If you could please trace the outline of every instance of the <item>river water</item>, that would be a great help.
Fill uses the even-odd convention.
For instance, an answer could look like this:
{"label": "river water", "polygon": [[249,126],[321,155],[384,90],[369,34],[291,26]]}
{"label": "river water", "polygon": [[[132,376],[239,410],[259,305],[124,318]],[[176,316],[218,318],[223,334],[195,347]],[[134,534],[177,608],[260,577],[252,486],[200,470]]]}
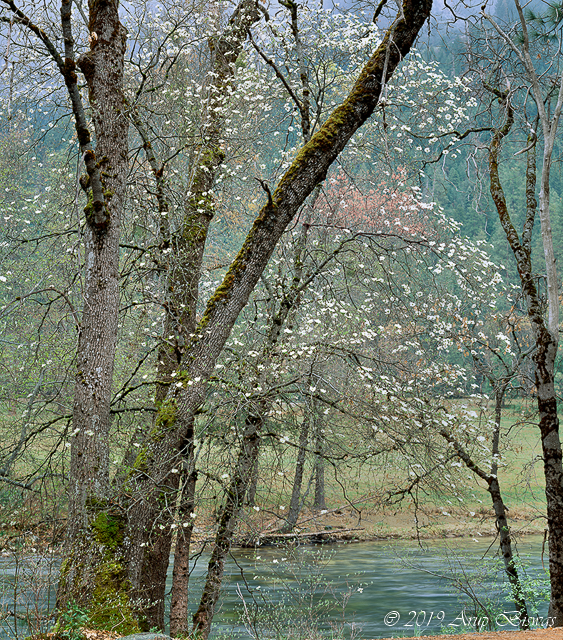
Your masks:
{"label": "river water", "polygon": [[[512,630],[519,628],[513,605],[500,587],[502,580],[502,566],[495,555],[496,545],[489,551],[490,539],[425,542],[422,547],[410,542],[377,542],[301,547],[292,550],[269,547],[255,550],[235,549],[227,565],[223,592],[213,630],[213,638],[311,638],[315,632],[325,637],[369,638],[425,635],[494,628]],[[16,567],[12,558],[0,558],[0,567],[4,589],[0,594],[2,609],[14,610],[14,597],[18,600],[17,612],[22,613],[52,599],[55,591],[48,589],[48,575],[55,575],[55,562],[31,558],[28,567]],[[533,536],[519,543],[519,550],[527,567],[527,585],[536,592],[533,598],[538,604],[539,626],[545,626],[547,605],[537,594],[547,575],[542,567],[542,540]],[[205,572],[207,558],[203,556],[196,563],[190,576],[195,608]],[[17,636],[23,638],[28,632],[21,622],[10,616],[4,620],[2,639],[15,637],[14,623],[18,622]],[[23,577],[19,592],[13,590],[16,571]],[[455,583],[471,595],[462,599]],[[488,610],[476,613],[476,601]]]}

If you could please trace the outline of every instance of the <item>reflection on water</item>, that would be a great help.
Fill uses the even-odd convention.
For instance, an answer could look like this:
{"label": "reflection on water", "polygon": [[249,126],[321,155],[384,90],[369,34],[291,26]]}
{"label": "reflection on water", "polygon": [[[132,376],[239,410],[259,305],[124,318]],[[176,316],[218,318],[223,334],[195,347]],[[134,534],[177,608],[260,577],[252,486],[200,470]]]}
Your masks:
{"label": "reflection on water", "polygon": [[[315,629],[326,637],[350,637],[369,638],[416,635],[458,631],[466,625],[486,631],[489,622],[482,612],[477,620],[470,600],[464,609],[447,576],[454,576],[459,584],[472,584],[472,600],[489,608],[488,616],[497,622],[497,628],[516,629],[519,624],[511,613],[513,606],[499,587],[502,568],[492,549],[482,560],[491,542],[450,540],[427,542],[422,549],[414,543],[402,542],[349,543],[335,546],[301,547],[293,550],[270,548],[234,550],[225,571],[225,586],[211,637],[272,638],[310,638]],[[52,584],[53,561],[29,557],[26,567],[16,565],[13,559],[3,557],[0,561],[3,589],[0,593],[1,609],[13,611],[17,599],[16,614],[31,610],[37,622],[40,617],[41,604],[54,599]],[[541,539],[529,538],[519,544],[519,551],[529,565],[528,581],[545,577],[541,562]],[[207,558],[203,556],[194,566],[191,578],[194,611],[204,578]],[[25,636],[28,632],[17,618],[9,617],[4,619],[4,637]],[[16,570],[22,577],[18,591],[13,588]],[[545,616],[547,605],[543,601],[539,606],[539,614]],[[38,625],[44,631],[48,620]]]}

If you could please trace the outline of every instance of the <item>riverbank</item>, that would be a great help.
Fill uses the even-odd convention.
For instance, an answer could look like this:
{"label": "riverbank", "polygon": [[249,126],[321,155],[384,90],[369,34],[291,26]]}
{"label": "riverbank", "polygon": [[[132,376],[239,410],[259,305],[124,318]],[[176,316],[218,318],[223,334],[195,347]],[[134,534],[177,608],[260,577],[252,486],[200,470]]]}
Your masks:
{"label": "riverbank", "polygon": [[[374,509],[360,504],[354,506],[342,505],[332,509],[303,512],[293,533],[281,535],[277,533],[286,521],[271,508],[248,510],[237,531],[234,543],[236,547],[251,547],[288,542],[310,543],[345,542],[365,542],[385,540],[436,540],[452,538],[466,538],[478,541],[497,535],[494,515],[485,508],[475,512],[464,509],[450,509],[447,513],[438,508],[423,511]],[[55,529],[44,525],[34,526],[29,522],[23,531],[17,527],[4,527],[0,532],[0,555],[24,549],[34,552],[48,549],[57,550],[62,540],[64,522],[60,521]],[[510,525],[514,536],[544,535],[546,521],[532,508],[511,509]],[[212,513],[198,513],[193,541],[200,544],[212,542],[214,536],[215,520]]]}
{"label": "riverbank", "polygon": [[[294,531],[290,534],[276,534],[283,524],[283,518],[271,510],[254,511],[241,523],[237,536],[237,543],[241,546],[259,546],[286,541],[321,542],[340,541],[417,540],[437,540],[447,538],[471,538],[476,540],[497,535],[494,514],[484,507],[479,513],[463,509],[451,509],[447,512],[438,508],[415,512],[408,510],[375,510],[357,505],[303,513]],[[511,512],[510,524],[514,536],[544,535],[545,522],[534,509],[520,508]],[[212,522],[203,517],[196,534],[199,539],[208,539],[213,529]]]}

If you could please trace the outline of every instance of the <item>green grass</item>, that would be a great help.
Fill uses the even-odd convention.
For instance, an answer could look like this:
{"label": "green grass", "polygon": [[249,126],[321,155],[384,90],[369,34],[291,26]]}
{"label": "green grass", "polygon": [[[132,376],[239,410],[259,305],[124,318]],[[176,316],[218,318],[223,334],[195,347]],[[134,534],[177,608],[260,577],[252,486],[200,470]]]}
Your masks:
{"label": "green grass", "polygon": [[[416,488],[401,501],[397,495],[389,502],[389,494],[405,488],[412,479],[408,474],[402,455],[393,451],[367,459],[360,454],[373,442],[369,440],[370,426],[352,422],[332,424],[328,416],[326,426],[332,428],[331,441],[327,454],[334,454],[335,458],[325,463],[326,504],[328,509],[344,507],[351,513],[350,505],[355,505],[365,514],[373,514],[371,526],[377,529],[389,526],[384,517],[394,513],[414,515],[414,498],[422,516],[425,512],[431,519],[444,520],[441,512],[446,511],[467,525],[492,517],[492,505],[484,483],[463,466],[445,478],[438,465],[434,480]],[[502,430],[502,466],[498,473],[504,499],[512,519],[531,518],[545,513],[544,481],[539,430],[534,421],[534,405],[520,400],[513,400],[503,409]],[[288,416],[285,429],[277,439],[264,437],[260,458],[260,471],[256,503],[261,513],[248,510],[252,518],[265,518],[274,515],[287,516],[296,462],[298,435],[300,416]],[[199,455],[199,465],[206,473],[200,476],[200,503],[196,509],[199,514],[212,514],[223,501],[222,487],[227,487],[230,477],[221,477],[233,470],[238,448],[234,438],[220,446],[213,440]],[[37,512],[37,501],[0,484],[0,518],[6,522],[17,507],[18,515],[27,510]],[[39,438],[18,464],[18,471],[23,474],[34,464],[46,458],[53,438]],[[314,489],[311,479],[313,468],[313,454],[307,456],[301,495],[307,492],[304,502],[305,517],[312,505]],[[57,501],[65,494],[58,481],[55,493],[50,497],[48,488],[42,495],[44,506]],[[429,443],[443,450],[445,445],[439,436],[434,436]],[[450,404],[452,409],[468,401],[456,400]],[[439,461],[429,458],[423,462],[428,467]],[[287,436],[289,442],[280,443],[280,436]],[[69,457],[66,448],[59,460]]]}
{"label": "green grass", "polygon": [[[539,431],[534,422],[533,407],[520,400],[513,400],[503,408],[501,449],[502,463],[498,475],[509,518],[528,519],[545,514],[545,502],[543,469]],[[394,486],[397,490],[409,483],[399,454],[388,454],[368,461],[352,458],[328,463],[326,469],[326,500],[329,509],[351,502],[364,511],[390,510],[380,504],[386,495]],[[491,518],[493,514],[491,501],[484,482],[463,466],[449,479],[441,477],[438,471],[434,483],[417,492],[418,507],[433,516],[441,516],[443,511],[464,518],[466,523],[477,523],[484,518]],[[280,505],[288,507],[296,459],[296,448],[288,446],[283,452],[276,455],[266,447],[261,456],[261,475],[258,490],[258,504],[263,508],[279,513]],[[398,513],[413,512],[413,499],[407,495],[403,501],[396,504],[392,509]],[[308,460],[303,482],[303,492],[307,489],[313,465]],[[305,502],[305,506],[312,504],[313,490],[311,486]],[[341,437],[350,439],[351,425],[343,425],[342,430],[349,432]],[[289,436],[292,443],[297,439],[295,434]],[[483,462],[485,470],[489,470]]]}

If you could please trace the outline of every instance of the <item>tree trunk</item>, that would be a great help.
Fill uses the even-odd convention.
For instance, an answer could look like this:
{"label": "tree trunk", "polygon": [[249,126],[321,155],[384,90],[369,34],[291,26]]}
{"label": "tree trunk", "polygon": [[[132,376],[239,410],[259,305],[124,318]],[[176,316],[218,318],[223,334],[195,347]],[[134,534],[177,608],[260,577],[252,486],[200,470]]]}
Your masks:
{"label": "tree trunk", "polygon": [[209,634],[213,617],[220,592],[224,568],[225,559],[230,549],[233,533],[238,520],[238,515],[244,504],[245,496],[251,481],[252,469],[258,456],[260,432],[263,426],[263,422],[253,416],[249,416],[246,422],[240,451],[235,472],[229,487],[225,503],[220,512],[218,529],[215,537],[213,551],[209,562],[206,581],[198,609],[194,616],[193,634],[206,640]]}
{"label": "tree trunk", "polygon": [[297,522],[301,508],[301,500],[300,502],[305,460],[306,456],[310,421],[310,416],[308,412],[303,419],[300,433],[297,459],[295,469],[294,479],[288,514],[286,522],[280,530],[281,533],[288,533],[293,530]]}
{"label": "tree trunk", "polygon": [[314,468],[315,480],[315,487],[313,508],[320,511],[326,509],[325,478],[324,449],[324,439],[321,430],[321,424],[318,416],[315,416],[315,464]]}
{"label": "tree trunk", "polygon": [[[448,432],[442,429],[440,433],[445,440],[452,445],[456,453],[470,471],[484,480],[487,484],[487,489],[491,497],[495,516],[495,522],[500,538],[500,547],[507,577],[509,581],[516,608],[519,614],[519,621],[520,629],[529,629],[529,624],[527,608],[513,553],[510,532],[506,515],[506,508],[502,498],[501,490],[497,475],[498,467],[495,457],[489,473],[479,467],[460,443]],[[494,440],[498,443],[500,425],[499,398],[497,394],[497,414],[499,418],[494,436]],[[493,455],[498,455],[498,448],[493,447]]]}
{"label": "tree trunk", "polygon": [[[145,151],[156,181],[161,228],[161,251],[169,256],[165,265],[167,271],[166,312],[162,345],[158,352],[156,406],[161,407],[166,400],[170,385],[175,383],[174,373],[180,368],[186,347],[195,331],[199,280],[208,230],[216,209],[212,193],[217,172],[224,159],[221,143],[225,103],[234,78],[235,63],[241,51],[249,29],[261,16],[254,0],[241,0],[232,15],[224,32],[208,41],[212,57],[213,83],[209,88],[209,102],[207,110],[203,115],[206,137],[196,150],[193,173],[182,223],[177,231],[171,232],[168,226],[168,205],[164,192],[163,168],[159,163],[141,118],[134,112],[133,120],[143,140]],[[172,540],[174,509],[157,511],[157,501],[153,504],[154,516],[161,520],[161,529],[152,529],[151,542],[144,555],[141,568],[133,571],[140,579],[136,595],[149,604],[143,612],[143,627],[164,629],[164,607],[165,585]],[[187,600],[189,553],[192,524],[178,538],[174,556],[174,574],[170,618],[171,626],[179,632],[187,630]],[[191,467],[194,459],[193,417],[185,422],[189,432],[170,464],[178,466],[183,458],[190,469],[184,490],[189,495],[181,497],[181,505],[192,503],[189,513],[193,513],[197,474]],[[169,476],[166,503],[172,499],[171,490],[175,480]],[[152,434],[147,435],[149,440],[159,428],[155,421]],[[180,519],[184,507],[180,506]]]}
{"label": "tree trunk", "polygon": [[491,497],[496,518],[496,525],[500,538],[500,547],[505,569],[511,588],[512,595],[519,618],[519,629],[524,630],[529,629],[529,621],[527,608],[523,592],[512,549],[512,544],[510,532],[506,515],[506,508],[502,498],[499,482],[496,476],[490,476],[487,489]]}
{"label": "tree trunk", "polygon": [[[554,626],[563,626],[563,475],[562,456],[554,381],[555,361],[558,345],[558,330],[551,330],[543,315],[542,304],[532,269],[530,247],[523,232],[522,243],[510,217],[498,170],[498,159],[501,141],[509,132],[513,123],[513,111],[507,100],[507,94],[491,88],[507,109],[507,118],[503,128],[495,130],[489,153],[490,190],[503,228],[515,258],[523,292],[526,298],[528,316],[533,330],[536,349],[533,356],[539,415],[539,427],[541,435],[546,487],[547,518],[550,543],[549,555],[551,593],[549,615]],[[535,207],[528,196],[528,206],[525,229],[533,226]],[[526,179],[535,185],[535,164],[528,162]],[[551,302],[548,321],[559,314],[551,310]],[[542,235],[547,232],[542,223]],[[542,187],[546,177],[542,176]]]}
{"label": "tree trunk", "polygon": [[536,339],[537,349],[533,357],[536,367],[536,384],[538,397],[539,425],[541,435],[546,485],[547,517],[549,536],[549,557],[551,592],[550,605],[548,615],[552,618],[553,626],[563,626],[563,482],[562,453],[559,432],[559,423],[557,411],[557,403],[554,385],[555,357],[558,345],[552,341],[550,332],[545,331]]}
{"label": "tree trunk", "polygon": [[170,636],[175,637],[187,637],[189,632],[188,615],[189,596],[188,592],[190,571],[189,563],[190,557],[190,545],[195,523],[195,498],[197,479],[197,471],[195,467],[193,439],[193,433],[189,433],[186,444],[187,456],[185,464],[184,481],[178,513],[178,525],[176,545],[174,555],[174,563],[172,581],[172,596],[170,610]]}
{"label": "tree trunk", "polygon": [[249,488],[248,493],[246,504],[251,507],[255,506],[256,496],[259,477],[259,456],[257,456],[256,460],[252,469],[251,476],[251,483]]}
{"label": "tree trunk", "polygon": [[[85,264],[83,310],[78,345],[69,490],[69,512],[63,564],[57,598],[57,608],[62,611],[70,601],[90,612],[91,623],[100,628],[117,625],[121,631],[137,627],[128,609],[122,607],[119,600],[125,572],[120,551],[124,542],[125,516],[117,505],[111,503],[109,480],[109,436],[111,391],[116,344],[119,302],[118,289],[118,266],[120,225],[128,168],[128,119],[124,113],[123,76],[125,45],[125,30],[119,22],[118,3],[95,0],[90,2],[89,30],[98,37],[91,39],[91,50],[78,61],[87,83],[96,137],[95,153],[85,138],[85,124],[77,118],[77,128],[88,174],[80,181],[89,198],[85,211]],[[65,38],[65,63],[68,73],[65,79],[70,92],[76,82],[70,25],[71,2],[63,2],[61,13]]]}

